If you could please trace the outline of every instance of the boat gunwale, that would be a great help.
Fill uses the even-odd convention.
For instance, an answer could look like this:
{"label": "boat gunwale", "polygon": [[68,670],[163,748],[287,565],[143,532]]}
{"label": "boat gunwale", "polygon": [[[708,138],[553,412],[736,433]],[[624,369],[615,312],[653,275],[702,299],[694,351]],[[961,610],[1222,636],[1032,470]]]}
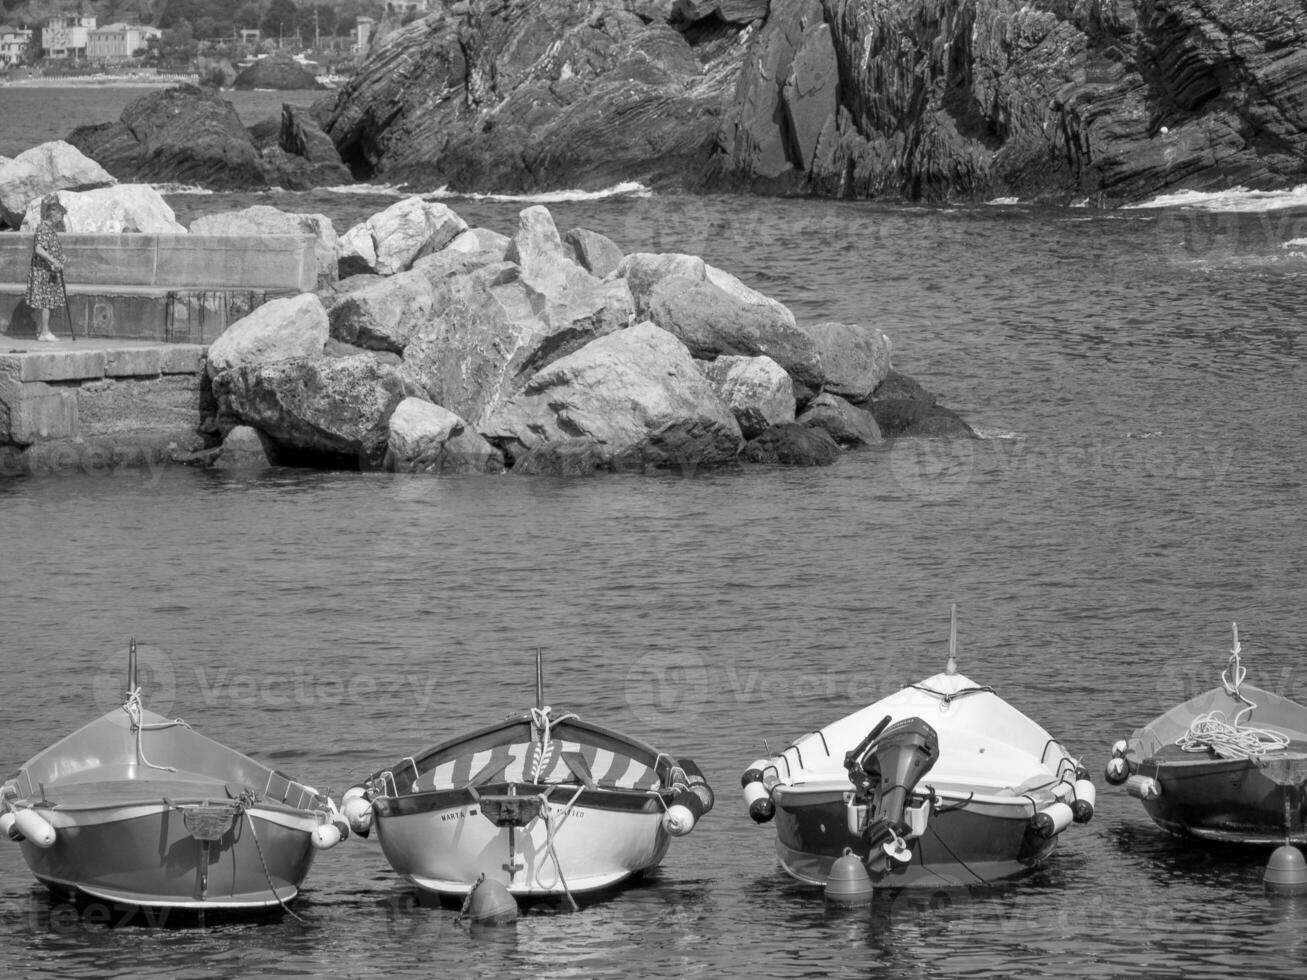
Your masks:
{"label": "boat gunwale", "polygon": [[[400,758],[394,764],[375,771],[362,782],[376,782],[388,775],[392,777],[410,767],[419,778],[442,763],[466,753],[518,742],[516,738],[497,738],[519,727],[525,727],[529,736],[532,729],[532,715],[527,711],[486,726],[440,742],[417,754]],[[618,747],[633,760],[647,765],[662,778],[678,763],[675,757],[638,738],[630,736],[609,727],[571,716],[552,721],[551,735],[571,727],[598,739],[586,739],[587,743],[610,749]],[[412,790],[397,794],[379,794],[389,796],[412,795]]]}
{"label": "boat gunwale", "polygon": [[[479,786],[449,787],[376,795],[373,800],[378,819],[416,815],[441,810],[454,810],[479,805],[481,797],[501,797],[512,794],[525,801],[545,795],[549,804],[580,810],[589,809],[636,813],[647,812],[660,814],[675,796],[673,788],[643,789],[598,786],[594,790],[579,783],[543,783],[519,782],[491,783]],[[549,793],[562,789],[573,796],[554,798]],[[510,793],[510,789],[527,789],[527,792]]]}

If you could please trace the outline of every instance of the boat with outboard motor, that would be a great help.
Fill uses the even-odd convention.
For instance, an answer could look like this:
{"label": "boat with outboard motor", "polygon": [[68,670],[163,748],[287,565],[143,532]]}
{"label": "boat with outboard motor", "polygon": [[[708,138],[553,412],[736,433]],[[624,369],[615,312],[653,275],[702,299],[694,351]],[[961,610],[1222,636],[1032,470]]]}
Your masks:
{"label": "boat with outboard motor", "polygon": [[933,887],[987,884],[1032,870],[1053,850],[1060,834],[1073,822],[1087,822],[1094,814],[1095,790],[1087,770],[1045,729],[1000,698],[990,687],[979,685],[956,671],[956,613],[954,609],[947,669],[795,740],[779,754],[755,761],[741,776],[750,816],[759,824],[775,820],[777,850],[782,868],[800,882],[826,886],[838,861],[837,878],[845,877],[850,857],[863,866],[872,886]]}
{"label": "boat with outboard motor", "polygon": [[423,891],[447,899],[469,899],[478,882],[489,881],[517,901],[556,898],[576,907],[575,896],[611,888],[660,863],[672,838],[687,834],[713,805],[713,793],[699,768],[688,759],[679,760],[641,741],[544,704],[541,660],[536,652],[536,707],[398,761],[344,792],[341,809],[357,833],[375,831],[390,865]]}
{"label": "boat with outboard motor", "polygon": [[252,758],[201,735],[180,719],[167,719],[146,709],[137,679],[137,646],[133,639],[128,653],[128,688],[122,704],[30,758],[0,788],[0,835],[17,842],[33,875],[52,892],[135,908],[240,911],[285,909],[308,874],[315,852],[336,845],[348,832],[348,826],[328,796]]}
{"label": "boat with outboard motor", "polygon": [[1222,842],[1261,845],[1307,844],[1307,707],[1246,682],[1236,622],[1227,666],[1221,673],[1221,684],[1177,705],[1115,743],[1106,770],[1106,778],[1140,800],[1153,823],[1174,835]]}

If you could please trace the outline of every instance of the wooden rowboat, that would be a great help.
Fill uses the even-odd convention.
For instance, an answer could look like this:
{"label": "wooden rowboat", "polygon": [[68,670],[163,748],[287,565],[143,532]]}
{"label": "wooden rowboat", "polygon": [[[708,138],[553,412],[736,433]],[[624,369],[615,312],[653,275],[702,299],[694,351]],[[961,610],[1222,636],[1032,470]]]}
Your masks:
{"label": "wooden rowboat", "polygon": [[136,677],[136,644],[131,643],[128,689],[123,704],[28,759],[0,788],[0,833],[17,842],[33,875],[53,892],[131,907],[202,910],[253,910],[283,907],[299,892],[317,850],[333,847],[349,830],[328,796],[260,762],[197,733],[183,720],[167,719],[144,708]]}

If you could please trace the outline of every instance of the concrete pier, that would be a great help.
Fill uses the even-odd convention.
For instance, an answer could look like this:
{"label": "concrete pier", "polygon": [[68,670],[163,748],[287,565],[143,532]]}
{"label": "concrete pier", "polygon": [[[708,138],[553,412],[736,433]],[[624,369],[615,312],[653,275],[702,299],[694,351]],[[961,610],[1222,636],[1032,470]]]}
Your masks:
{"label": "concrete pier", "polygon": [[267,236],[236,239],[216,236],[166,235],[61,235],[65,250],[70,313],[56,308],[49,319],[58,343],[36,342],[38,316],[23,300],[33,236],[0,233],[0,400],[0,476],[88,472],[187,459],[216,440],[211,423],[217,409],[210,398],[204,368],[207,346],[231,324],[268,299],[312,290],[317,280],[312,236]]}
{"label": "concrete pier", "polygon": [[140,466],[181,459],[205,445],[201,426],[216,410],[207,400],[203,373],[206,347],[198,344],[166,344],[98,338],[51,343],[0,335],[0,477],[26,474],[94,472],[105,467]]}

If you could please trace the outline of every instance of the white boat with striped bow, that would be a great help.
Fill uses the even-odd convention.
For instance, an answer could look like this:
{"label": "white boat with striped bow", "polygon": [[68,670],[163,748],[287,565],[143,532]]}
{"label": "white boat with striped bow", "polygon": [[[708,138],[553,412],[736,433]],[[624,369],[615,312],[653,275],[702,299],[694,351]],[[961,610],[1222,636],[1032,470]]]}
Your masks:
{"label": "white boat with striped bow", "polygon": [[1061,832],[1072,823],[1091,819],[1095,792],[1087,770],[1045,729],[1000,698],[990,687],[977,684],[956,671],[956,621],[954,617],[947,669],[799,738],[777,755],[755,761],[741,777],[745,800],[756,823],[775,822],[777,850],[782,868],[800,882],[831,887],[833,870],[843,889],[851,876],[858,880],[855,890],[869,897],[873,887],[948,887],[990,883],[1032,870],[1052,851]]}
{"label": "white boat with striped bow", "polygon": [[660,863],[673,837],[686,835],[713,805],[713,793],[694,762],[677,759],[643,742],[544,704],[539,658],[537,654],[537,707],[400,760],[346,791],[341,807],[356,832],[375,830],[391,867],[421,889],[445,898],[464,898],[481,879],[500,883],[515,900],[559,897],[575,907],[574,896],[611,888]]}
{"label": "white boat with striped bow", "polygon": [[0,789],[0,835],[17,842],[33,875],[53,892],[136,908],[233,911],[283,908],[297,894],[317,850],[334,846],[349,829],[327,796],[266,765],[195,732],[184,720],[164,718],[144,708],[136,676],[136,643],[129,651],[128,688],[124,703],[29,759]]}

